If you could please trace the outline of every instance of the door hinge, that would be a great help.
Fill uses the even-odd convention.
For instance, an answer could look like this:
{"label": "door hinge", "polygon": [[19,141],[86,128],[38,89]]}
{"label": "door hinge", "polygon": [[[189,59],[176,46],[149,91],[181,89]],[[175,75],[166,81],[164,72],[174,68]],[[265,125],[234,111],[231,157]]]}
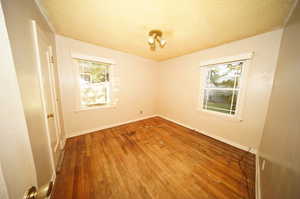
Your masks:
{"label": "door hinge", "polygon": [[47,115],[47,119],[55,117],[54,116],[54,114],[52,113],[48,114]]}
{"label": "door hinge", "polygon": [[54,56],[50,56],[49,59],[49,63],[55,64],[53,63],[55,63],[55,59]]}

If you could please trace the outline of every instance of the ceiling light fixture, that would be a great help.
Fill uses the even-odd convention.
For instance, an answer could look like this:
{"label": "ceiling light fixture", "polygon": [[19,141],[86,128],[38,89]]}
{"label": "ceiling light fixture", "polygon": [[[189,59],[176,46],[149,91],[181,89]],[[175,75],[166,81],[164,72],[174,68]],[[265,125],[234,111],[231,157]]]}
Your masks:
{"label": "ceiling light fixture", "polygon": [[161,48],[163,48],[166,44],[166,40],[162,39],[162,32],[159,30],[151,30],[149,33],[148,44],[150,45],[150,49],[153,51],[155,51],[156,47],[156,42],[158,43]]}

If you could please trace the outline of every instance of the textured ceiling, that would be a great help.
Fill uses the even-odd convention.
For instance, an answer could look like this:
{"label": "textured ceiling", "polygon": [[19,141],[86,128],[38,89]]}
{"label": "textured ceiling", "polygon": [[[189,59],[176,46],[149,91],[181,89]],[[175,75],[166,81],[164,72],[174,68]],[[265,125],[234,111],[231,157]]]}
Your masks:
{"label": "textured ceiling", "polygon": [[[228,42],[241,39],[261,33],[273,30],[282,26],[292,6],[294,0],[40,0],[41,4],[44,8],[57,33],[66,36],[79,40],[110,48],[156,60],[163,60],[219,45]],[[163,31],[163,36],[168,42],[165,48],[154,51],[150,51],[147,41],[148,32],[152,29],[159,29]]]}

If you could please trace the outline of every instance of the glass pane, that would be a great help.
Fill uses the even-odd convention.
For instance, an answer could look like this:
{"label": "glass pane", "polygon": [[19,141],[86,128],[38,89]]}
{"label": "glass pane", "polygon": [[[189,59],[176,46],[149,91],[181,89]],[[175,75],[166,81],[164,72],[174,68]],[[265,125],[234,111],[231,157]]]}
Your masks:
{"label": "glass pane", "polygon": [[105,84],[87,84],[85,85],[81,85],[81,105],[86,106],[96,105],[105,104],[107,100],[107,88]]}
{"label": "glass pane", "polygon": [[91,77],[89,73],[81,73],[80,76],[80,83],[82,84],[86,84],[91,82]]}
{"label": "glass pane", "polygon": [[[235,106],[233,106],[234,110],[231,111],[232,97],[233,99],[233,90],[221,90],[209,89],[205,89],[204,100],[203,108],[209,110],[224,113],[230,114],[230,113],[234,114],[235,108]],[[236,104],[236,100],[233,100],[235,103]]]}
{"label": "glass pane", "polygon": [[99,83],[103,82],[108,81],[108,66],[105,64],[95,62],[91,62],[83,60],[78,60],[81,74],[89,74],[90,76],[90,82],[93,83]]}
{"label": "glass pane", "polygon": [[81,106],[94,106],[106,104],[108,101],[108,84],[109,78],[108,74],[109,65],[104,63],[76,59],[74,60],[78,62],[80,75],[80,100]]}
{"label": "glass pane", "polygon": [[[240,62],[235,62],[224,64],[219,64],[209,68],[207,78],[207,87],[214,88],[235,88],[239,87],[239,81],[242,70],[242,68],[243,62],[238,61]],[[236,77],[237,79],[236,84],[235,81]]]}

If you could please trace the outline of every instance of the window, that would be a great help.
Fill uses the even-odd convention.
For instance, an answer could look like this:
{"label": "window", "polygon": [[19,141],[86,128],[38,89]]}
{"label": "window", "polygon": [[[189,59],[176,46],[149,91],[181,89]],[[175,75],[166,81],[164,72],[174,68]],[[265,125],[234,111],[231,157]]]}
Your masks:
{"label": "window", "polygon": [[245,73],[245,65],[248,60],[245,59],[241,61],[228,61],[215,64],[210,64],[204,68],[203,75],[204,83],[202,91],[202,97],[201,106],[203,110],[233,117],[238,115],[239,111],[239,103],[242,93],[241,91],[242,87],[242,80],[244,76],[243,73]]}
{"label": "window", "polygon": [[80,100],[80,108],[93,107],[107,105],[110,101],[110,72],[109,74],[110,68],[110,64],[94,61],[85,60],[81,59],[74,58],[74,60],[77,64],[78,69],[79,73],[79,78]]}

